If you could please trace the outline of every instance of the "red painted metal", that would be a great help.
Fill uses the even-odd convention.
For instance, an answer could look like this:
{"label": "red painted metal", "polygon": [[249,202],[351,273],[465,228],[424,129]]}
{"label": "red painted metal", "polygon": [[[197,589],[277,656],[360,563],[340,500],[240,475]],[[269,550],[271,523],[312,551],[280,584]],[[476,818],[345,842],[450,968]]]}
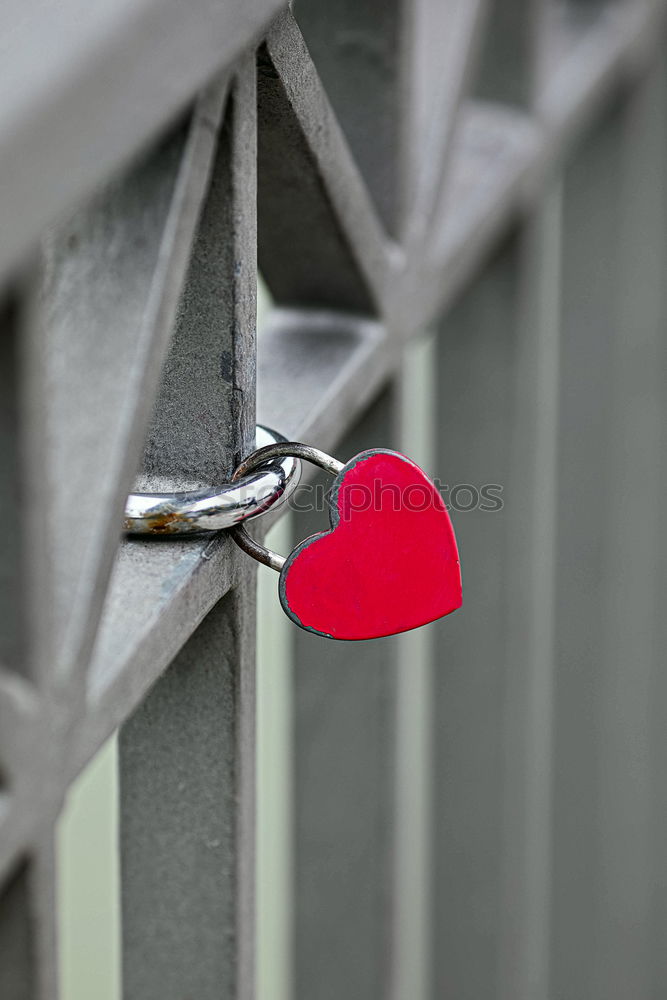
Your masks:
{"label": "red painted metal", "polygon": [[410,630],[449,614],[461,605],[462,593],[459,560],[453,528],[443,500],[434,484],[417,465],[397,452],[375,449],[363,452],[348,462],[337,476],[332,491],[331,530],[308,537],[292,551],[280,575],[280,597],[284,610],[295,623],[307,630],[333,638],[351,640],[375,638]]}

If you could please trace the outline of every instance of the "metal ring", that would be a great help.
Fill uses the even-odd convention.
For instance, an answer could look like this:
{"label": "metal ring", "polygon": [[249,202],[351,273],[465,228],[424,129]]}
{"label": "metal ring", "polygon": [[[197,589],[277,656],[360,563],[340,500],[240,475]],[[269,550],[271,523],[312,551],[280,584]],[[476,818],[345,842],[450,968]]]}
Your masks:
{"label": "metal ring", "polygon": [[[286,455],[279,461],[277,456],[270,456],[252,464],[247,473],[236,471],[232,481],[219,487],[186,492],[158,493],[135,493],[128,496],[125,508],[124,530],[131,534],[178,535],[224,529],[278,507],[287,501],[298,485],[301,465],[296,456]],[[286,441],[279,433],[257,424],[255,439],[261,453]]]}
{"label": "metal ring", "polygon": [[[322,451],[300,442],[280,442],[259,449],[246,458],[237,468],[232,476],[232,481],[247,474],[253,469],[269,460],[284,456],[298,458],[316,465],[335,476],[339,474],[345,465]],[[239,523],[230,531],[237,545],[250,556],[272,569],[280,573],[286,561],[286,557],[264,546],[252,538],[244,526]]]}

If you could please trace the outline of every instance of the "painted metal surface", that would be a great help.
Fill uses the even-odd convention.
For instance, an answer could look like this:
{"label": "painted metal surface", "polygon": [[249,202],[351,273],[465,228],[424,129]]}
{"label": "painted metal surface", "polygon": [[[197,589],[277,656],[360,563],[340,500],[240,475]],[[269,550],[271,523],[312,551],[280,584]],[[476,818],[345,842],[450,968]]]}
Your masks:
{"label": "painted metal surface", "polygon": [[383,449],[372,449],[361,452],[346,463],[335,478],[328,500],[332,530],[305,538],[291,551],[281,571],[279,586],[281,605],[292,621],[309,632],[336,639],[353,640],[377,638],[407,631],[448,615],[462,605],[461,574],[454,533],[445,504],[436,487],[416,464],[398,453]]}
{"label": "painted metal surface", "polygon": [[[474,510],[457,518],[468,591],[467,606],[440,630],[418,705],[431,707],[433,741],[419,753],[433,774],[423,817],[433,844],[431,929],[415,948],[430,968],[418,981],[440,998],[543,1000],[557,995],[649,1000],[663,993],[666,860],[664,634],[665,556],[656,501],[664,484],[664,352],[665,4],[660,0],[622,2],[348,3],[209,2],[87,5],[14,3],[2,35],[5,100],[0,115],[0,270],[4,279],[0,347],[0,518],[6,529],[0,560],[0,991],[9,1000],[57,998],[53,825],[71,780],[115,728],[124,725],[122,770],[126,993],[128,997],[253,996],[253,609],[251,572],[228,538],[122,542],[123,500],[132,489],[164,492],[209,485],[250,451],[257,389],[260,418],[292,438],[311,440],[331,452],[356,427],[355,452],[379,443],[397,447],[390,409],[367,409],[401,369],[403,344],[436,323],[439,341],[438,465],[462,481],[480,476],[507,482],[506,507],[496,522]],[[394,878],[410,839],[392,835],[406,788],[407,714],[396,709],[401,640],[340,646],[294,630],[294,993],[297,998],[401,999],[389,945],[405,942]],[[256,253],[276,307],[257,343],[255,332]]]}

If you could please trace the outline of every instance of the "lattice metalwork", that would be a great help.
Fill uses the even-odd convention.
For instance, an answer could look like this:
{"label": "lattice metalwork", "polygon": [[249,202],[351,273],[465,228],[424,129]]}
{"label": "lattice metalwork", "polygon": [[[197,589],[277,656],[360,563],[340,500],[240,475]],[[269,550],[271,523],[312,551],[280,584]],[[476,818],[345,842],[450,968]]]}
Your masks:
{"label": "lattice metalwork", "polygon": [[[2,1000],[53,1000],[58,994],[53,828],[72,779],[120,726],[124,990],[128,1000],[253,997],[254,991],[255,612],[253,568],[227,537],[156,542],[121,539],[123,500],[133,486],[178,489],[219,482],[251,448],[256,419],[343,456],[360,446],[400,444],[407,418],[398,387],[406,343],[435,330],[433,462],[453,482],[503,484],[505,507],[494,517],[473,510],[457,520],[465,571],[466,607],[424,636],[342,647],[301,633],[293,635],[294,787],[294,996],[306,1000],[393,998],[646,1000],[663,996],[667,806],[663,785],[665,693],[661,667],[664,545],[659,506],[665,421],[664,346],[667,209],[667,84],[664,71],[665,5],[661,0],[556,3],[545,0],[301,0],[288,9],[278,0],[37,4],[5,10],[0,121],[0,266],[3,277],[0,432],[2,553],[0,570],[0,993]],[[256,338],[257,263],[276,305]]]}

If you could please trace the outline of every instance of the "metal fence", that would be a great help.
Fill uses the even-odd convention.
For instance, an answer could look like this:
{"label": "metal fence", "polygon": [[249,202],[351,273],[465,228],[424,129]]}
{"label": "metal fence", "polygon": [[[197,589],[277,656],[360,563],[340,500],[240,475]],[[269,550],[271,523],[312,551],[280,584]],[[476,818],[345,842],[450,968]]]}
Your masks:
{"label": "metal fence", "polygon": [[[435,330],[434,469],[448,484],[502,485],[504,509],[454,514],[464,569],[465,607],[419,636],[342,646],[293,631],[293,996],[306,1000],[445,997],[454,1000],[656,1000],[667,996],[667,832],[664,532],[662,528],[667,200],[667,94],[664,3],[522,0],[301,0],[289,11],[280,0],[29,3],[5,5],[0,64],[0,265],[4,279],[0,355],[1,566],[0,571],[0,998],[52,1000],[57,994],[53,828],[69,784],[111,733],[120,728],[123,979],[127,1000],[198,1000],[254,996],[255,625],[253,568],[224,535],[203,541],[121,540],[123,502],[134,481],[174,489],[219,481],[251,447],[256,415],[278,430],[346,457],[364,445],[400,445],[406,409],[396,388],[407,341]],[[276,306],[255,338],[257,262]],[[295,536],[308,530],[309,515],[294,517]]]}

